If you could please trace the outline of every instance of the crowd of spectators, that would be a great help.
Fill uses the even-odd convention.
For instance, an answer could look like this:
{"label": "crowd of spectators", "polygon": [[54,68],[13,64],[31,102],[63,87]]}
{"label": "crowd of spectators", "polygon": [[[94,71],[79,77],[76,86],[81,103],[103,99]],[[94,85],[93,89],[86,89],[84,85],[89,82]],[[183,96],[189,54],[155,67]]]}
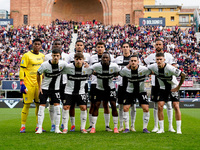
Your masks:
{"label": "crowd of spectators", "polygon": [[192,27],[184,28],[180,28],[176,26],[171,28],[159,26],[147,26],[147,27],[132,25],[126,25],[122,26],[118,25],[104,25],[94,20],[89,22],[85,22],[63,21],[57,19],[49,25],[27,26],[21,26],[17,28],[14,28],[10,26],[6,27],[0,27],[0,80],[8,80],[19,79],[19,67],[21,58],[24,53],[28,51],[32,48],[32,40],[36,37],[41,38],[42,42],[42,48],[41,53],[47,54],[51,50],[52,44],[55,38],[60,38],[62,41],[62,50],[68,53],[69,47],[71,42],[73,30],[73,26],[75,23],[78,27],[78,39],[82,39],[85,43],[85,51],[92,54],[96,53],[95,50],[95,45],[98,41],[102,41],[106,43],[106,49],[115,57],[122,55],[121,45],[124,41],[129,42],[132,48],[132,52],[138,52],[141,59],[142,60],[148,55],[155,52],[154,46],[156,38],[161,38],[164,42],[164,50],[172,54],[179,65],[179,69],[183,70],[187,75],[189,77],[200,77],[200,44],[196,42],[195,33],[195,29]]}

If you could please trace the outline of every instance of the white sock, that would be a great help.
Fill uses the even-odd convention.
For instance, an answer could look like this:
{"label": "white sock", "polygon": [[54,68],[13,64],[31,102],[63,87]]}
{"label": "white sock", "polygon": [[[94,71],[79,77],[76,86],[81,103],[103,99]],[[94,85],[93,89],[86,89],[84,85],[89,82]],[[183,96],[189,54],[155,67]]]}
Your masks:
{"label": "white sock", "polygon": [[92,114],[89,113],[89,121],[91,127],[92,125]]}
{"label": "white sock", "polygon": [[56,129],[59,129],[60,119],[60,106],[58,105],[56,106],[54,106],[55,118],[55,123]]}
{"label": "white sock", "polygon": [[92,128],[95,128],[97,120],[97,116],[92,116]]}
{"label": "white sock", "polygon": [[131,126],[134,127],[135,127],[136,113],[136,104],[134,104],[131,108],[131,113],[130,111],[131,117]]}
{"label": "white sock", "polygon": [[118,116],[116,117],[113,116],[114,129],[115,128],[117,128],[118,124]]}
{"label": "white sock", "polygon": [[154,128],[158,128],[158,104],[156,103],[154,103]]}
{"label": "white sock", "polygon": [[146,128],[147,128],[150,116],[150,113],[148,112],[143,112],[143,129]]}
{"label": "white sock", "polygon": [[[64,109],[62,107],[62,116],[64,116],[63,115],[64,111],[63,113]],[[63,124],[63,117],[62,117],[62,120],[61,124]]]}
{"label": "white sock", "polygon": [[69,113],[69,110],[65,110],[63,109],[62,119],[63,121],[64,129],[68,129]]}
{"label": "white sock", "polygon": [[164,120],[159,120],[160,131],[161,130],[165,131],[164,130]]}
{"label": "white sock", "polygon": [[21,124],[21,127],[25,127],[25,124]]}
{"label": "white sock", "polygon": [[177,132],[181,132],[181,120],[177,120],[176,122],[177,128]]}
{"label": "white sock", "polygon": [[39,106],[38,117],[38,127],[41,128],[42,128],[42,126],[44,118],[44,113],[45,107],[43,106]]}
{"label": "white sock", "polygon": [[169,125],[169,129],[173,128],[172,122],[173,118],[173,114],[172,103],[173,102],[169,101],[167,103],[167,112]]}
{"label": "white sock", "polygon": [[75,127],[75,117],[72,117],[70,116],[71,127],[72,126],[74,125]]}
{"label": "white sock", "polygon": [[110,120],[110,114],[105,114],[104,112],[105,125],[105,126],[109,126]]}
{"label": "white sock", "polygon": [[49,105],[49,113],[51,122],[51,126],[52,125],[56,124],[54,122],[54,105]]}
{"label": "white sock", "polygon": [[86,122],[87,118],[87,110],[85,111],[81,111],[80,120],[81,118],[81,130],[84,129],[85,129]]}
{"label": "white sock", "polygon": [[125,128],[128,129],[129,129],[129,112],[123,112],[123,119],[125,123]]}
{"label": "white sock", "polygon": [[119,104],[119,115],[120,127],[123,127],[123,104]]}

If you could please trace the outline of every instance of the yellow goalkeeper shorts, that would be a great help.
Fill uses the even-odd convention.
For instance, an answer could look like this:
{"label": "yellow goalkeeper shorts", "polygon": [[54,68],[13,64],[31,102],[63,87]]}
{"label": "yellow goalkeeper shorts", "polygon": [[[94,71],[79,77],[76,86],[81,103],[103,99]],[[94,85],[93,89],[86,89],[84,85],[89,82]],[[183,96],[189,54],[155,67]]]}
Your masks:
{"label": "yellow goalkeeper shorts", "polygon": [[23,102],[26,103],[33,103],[33,101],[36,103],[40,102],[39,101],[39,90],[38,86],[34,86],[24,85],[26,86],[26,90],[27,94],[23,94]]}

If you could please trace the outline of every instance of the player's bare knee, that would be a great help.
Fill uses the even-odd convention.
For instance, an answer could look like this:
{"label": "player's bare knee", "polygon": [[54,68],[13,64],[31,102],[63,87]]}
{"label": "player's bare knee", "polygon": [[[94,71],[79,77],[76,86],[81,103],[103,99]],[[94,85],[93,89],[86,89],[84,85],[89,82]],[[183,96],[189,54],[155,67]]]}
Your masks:
{"label": "player's bare knee", "polygon": [[70,108],[70,106],[68,105],[66,105],[64,106],[63,107],[64,110],[69,110]]}

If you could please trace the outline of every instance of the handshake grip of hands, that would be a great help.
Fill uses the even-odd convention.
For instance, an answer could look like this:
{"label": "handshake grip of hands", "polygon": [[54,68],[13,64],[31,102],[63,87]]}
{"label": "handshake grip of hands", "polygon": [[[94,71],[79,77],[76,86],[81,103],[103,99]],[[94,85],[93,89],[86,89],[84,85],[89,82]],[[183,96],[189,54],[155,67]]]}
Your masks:
{"label": "handshake grip of hands", "polygon": [[24,81],[20,81],[20,92],[26,94],[27,94],[27,90],[28,91],[25,85],[24,86]]}

